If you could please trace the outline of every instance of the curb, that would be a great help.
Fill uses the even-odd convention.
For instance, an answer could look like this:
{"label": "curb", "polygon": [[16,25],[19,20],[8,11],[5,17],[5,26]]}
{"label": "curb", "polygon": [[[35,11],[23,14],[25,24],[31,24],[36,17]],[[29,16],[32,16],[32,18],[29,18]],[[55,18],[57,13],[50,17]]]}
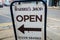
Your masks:
{"label": "curb", "polygon": [[47,8],[50,9],[60,9],[60,7],[53,7],[55,6],[51,7],[48,6]]}

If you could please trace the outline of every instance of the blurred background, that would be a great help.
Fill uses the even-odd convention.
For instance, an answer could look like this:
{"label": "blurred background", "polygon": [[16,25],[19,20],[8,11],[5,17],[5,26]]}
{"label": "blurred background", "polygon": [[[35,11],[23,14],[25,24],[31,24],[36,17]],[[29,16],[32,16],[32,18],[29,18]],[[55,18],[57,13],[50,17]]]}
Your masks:
{"label": "blurred background", "polygon": [[[60,6],[60,0],[42,0],[45,1],[47,4],[47,6],[57,6],[55,7]],[[4,5],[6,6],[10,5],[11,2],[16,1],[23,1],[21,0],[0,0],[0,7]]]}
{"label": "blurred background", "polygon": [[[47,5],[47,10],[48,8],[47,13],[47,40],[60,40],[60,0],[42,0],[45,1]],[[13,1],[17,1],[15,0],[0,0],[0,40],[15,40],[14,35],[12,23],[10,9],[10,5]],[[19,1],[21,0],[17,0]]]}

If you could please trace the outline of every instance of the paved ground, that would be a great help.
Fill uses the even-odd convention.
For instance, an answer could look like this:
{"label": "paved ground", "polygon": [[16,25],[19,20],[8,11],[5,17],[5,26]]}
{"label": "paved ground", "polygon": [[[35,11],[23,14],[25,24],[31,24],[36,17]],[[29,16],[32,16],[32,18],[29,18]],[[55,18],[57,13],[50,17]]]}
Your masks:
{"label": "paved ground", "polygon": [[[60,31],[59,31],[60,30],[60,10],[59,9],[48,9],[48,17],[47,17],[47,40],[60,40],[59,36],[60,37]],[[3,19],[5,17],[5,18],[9,18],[10,21],[6,22],[3,23],[4,20],[1,20],[1,23],[0,23],[0,40],[16,40],[14,39],[13,27],[12,27],[12,23],[11,23],[11,15],[10,15],[10,12],[8,12],[8,10],[10,11],[9,8],[6,9],[6,7],[4,8],[3,9],[5,9],[4,11],[2,11],[2,8],[0,9],[0,15],[3,16]],[[5,20],[7,20],[5,19]],[[7,9],[8,9],[8,10]],[[6,10],[6,11],[5,10]],[[1,19],[1,18],[0,18]],[[8,19],[7,19],[8,20]]]}
{"label": "paved ground", "polygon": [[1,36],[0,34],[0,40],[8,40],[8,39],[10,40],[14,40],[14,36],[13,29],[7,29],[5,30],[1,30],[0,32]]}

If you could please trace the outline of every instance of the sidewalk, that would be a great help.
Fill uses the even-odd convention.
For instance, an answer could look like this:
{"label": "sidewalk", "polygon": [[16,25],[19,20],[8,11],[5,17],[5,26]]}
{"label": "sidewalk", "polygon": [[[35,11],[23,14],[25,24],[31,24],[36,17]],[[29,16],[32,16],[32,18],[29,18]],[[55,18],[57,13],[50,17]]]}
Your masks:
{"label": "sidewalk", "polygon": [[46,40],[50,39],[48,40],[60,40],[60,20],[51,18],[48,17],[47,20],[48,18],[47,23],[47,37],[48,39]]}
{"label": "sidewalk", "polygon": [[[48,19],[47,22],[48,22],[47,25],[47,40],[60,40],[59,36],[60,38],[60,30],[59,32],[60,28],[60,21],[56,20],[58,21],[48,18],[46,19]],[[14,35],[12,27],[11,29],[7,29],[7,30],[0,31],[0,40],[14,40]]]}
{"label": "sidewalk", "polygon": [[[53,18],[48,18],[47,22],[49,22],[47,23],[47,40],[60,40],[59,36],[60,37],[60,19],[53,19]],[[0,24],[0,27],[2,27],[0,28],[0,40],[14,40],[14,33],[13,33],[13,29],[10,26],[11,25],[11,23],[4,23],[4,24]],[[2,12],[3,14],[6,14],[9,13],[9,11],[7,11],[8,8],[7,9],[5,8],[5,10],[4,11],[0,11],[0,12]],[[49,9],[57,9],[57,10],[60,10],[60,7],[48,7]],[[5,10],[6,10],[6,13],[5,13]],[[4,28],[4,30],[1,29]],[[6,18],[7,16],[5,16]],[[1,14],[0,14],[1,15]],[[6,26],[6,27],[5,26]],[[5,27],[5,28],[4,27]],[[9,27],[10,27],[10,28]],[[6,28],[7,28],[7,29]],[[8,28],[9,28],[9,29]],[[51,30],[52,29],[52,30]]]}
{"label": "sidewalk", "polygon": [[12,27],[11,29],[8,29],[0,31],[0,40],[14,40],[14,35]]}

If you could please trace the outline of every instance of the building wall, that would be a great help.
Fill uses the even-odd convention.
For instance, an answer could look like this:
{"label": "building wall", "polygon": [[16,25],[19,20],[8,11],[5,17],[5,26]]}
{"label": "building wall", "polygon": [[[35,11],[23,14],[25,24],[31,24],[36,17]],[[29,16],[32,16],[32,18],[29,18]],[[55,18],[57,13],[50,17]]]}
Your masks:
{"label": "building wall", "polygon": [[[48,7],[49,6],[54,6],[55,3],[53,2],[56,0],[47,0]],[[57,1],[57,6],[60,6],[60,0]]]}
{"label": "building wall", "polygon": [[47,3],[47,0],[43,0],[43,1]]}
{"label": "building wall", "polygon": [[57,4],[59,7],[60,5],[60,0],[59,0]]}

